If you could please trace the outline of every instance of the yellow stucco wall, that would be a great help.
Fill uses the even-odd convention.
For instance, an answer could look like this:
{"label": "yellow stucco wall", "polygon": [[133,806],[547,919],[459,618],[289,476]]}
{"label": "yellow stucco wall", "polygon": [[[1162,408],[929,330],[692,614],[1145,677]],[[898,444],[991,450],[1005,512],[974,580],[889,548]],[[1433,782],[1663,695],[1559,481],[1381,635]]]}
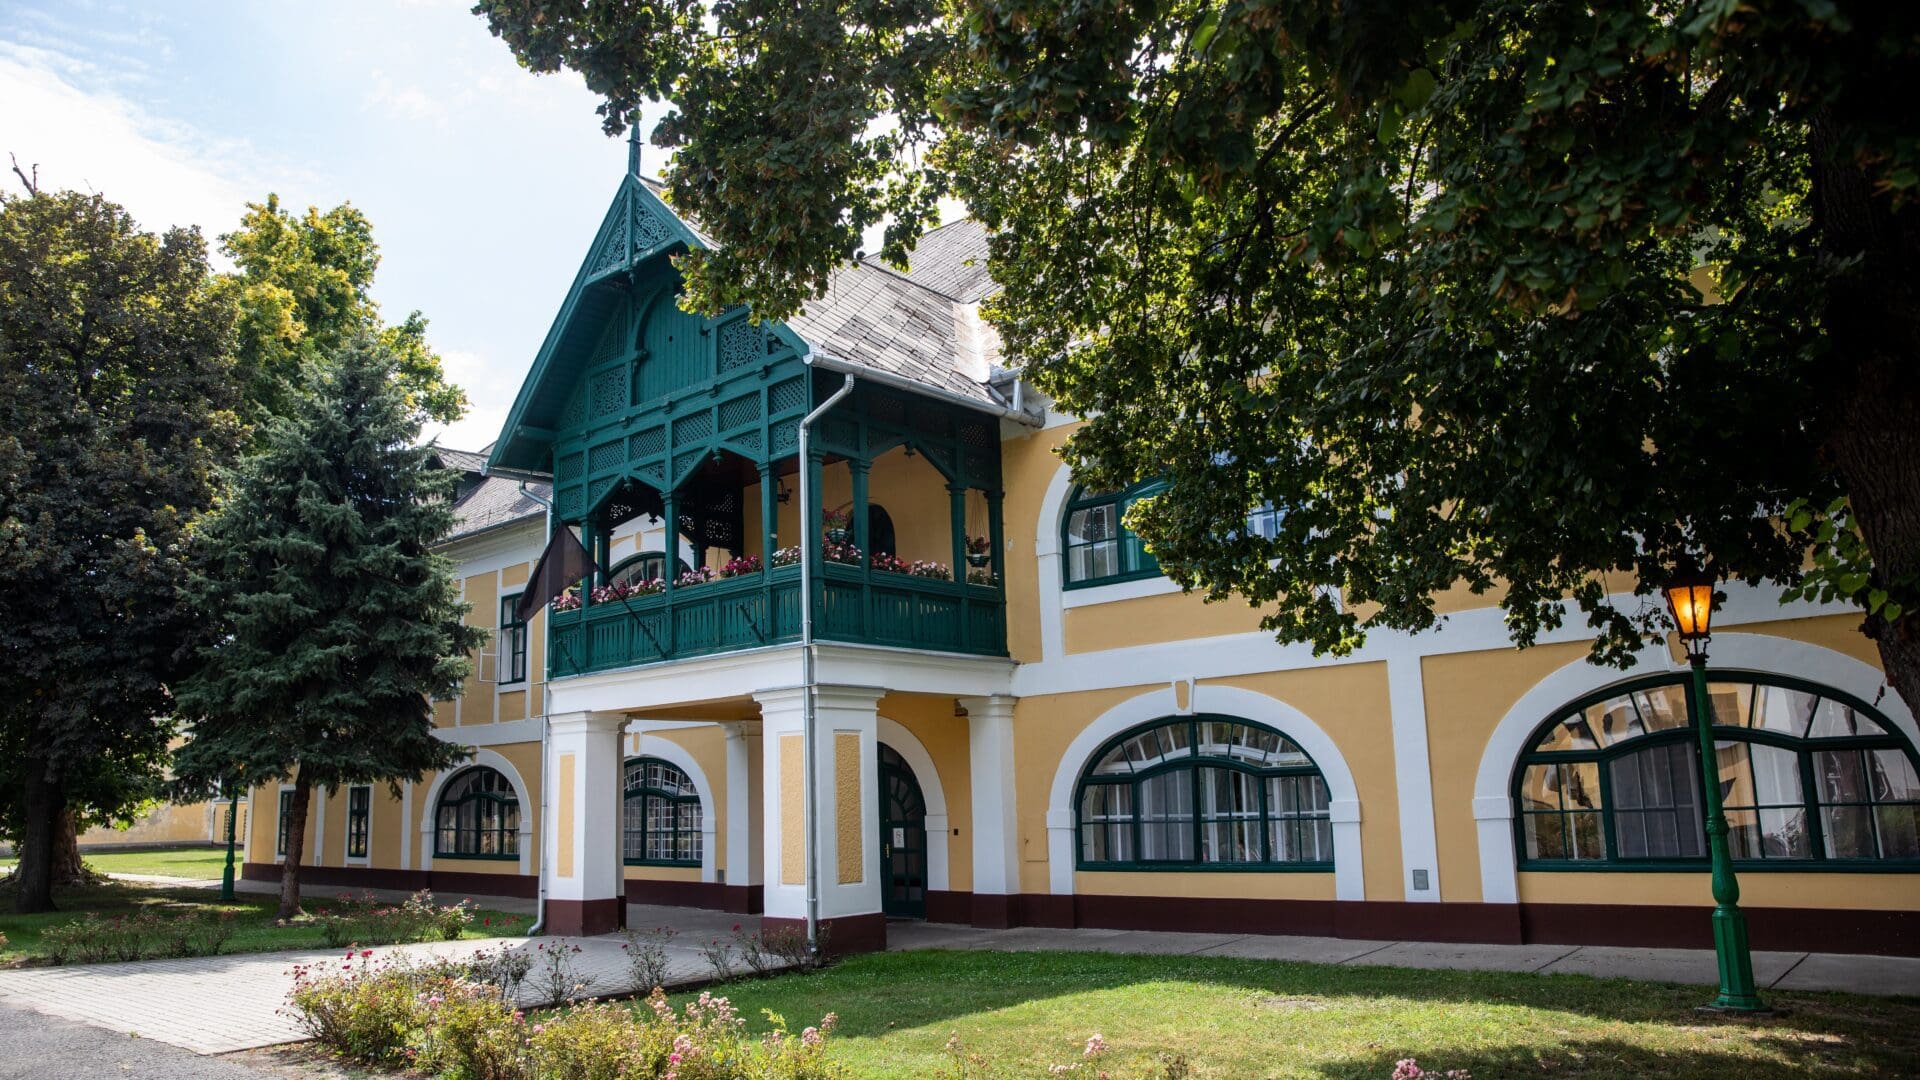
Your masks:
{"label": "yellow stucco wall", "polygon": [[834,785],[835,789],[837,880],[842,884],[858,883],[866,877],[863,859],[863,820],[873,812],[867,805],[862,780],[860,734],[852,732],[835,732],[834,737]]}
{"label": "yellow stucco wall", "polygon": [[[929,834],[928,844],[945,843],[947,847],[950,891],[969,891],[973,888],[971,776],[967,719],[954,716],[954,699],[924,694],[891,693],[880,699],[878,714],[902,725],[921,743],[933,761],[949,819],[944,838]],[[929,778],[915,776],[925,793],[930,786]]]}
{"label": "yellow stucco wall", "polygon": [[789,885],[804,885],[806,881],[805,848],[804,791],[805,766],[803,737],[798,734],[784,734],[779,737],[781,816],[780,858],[781,866],[780,882]]}

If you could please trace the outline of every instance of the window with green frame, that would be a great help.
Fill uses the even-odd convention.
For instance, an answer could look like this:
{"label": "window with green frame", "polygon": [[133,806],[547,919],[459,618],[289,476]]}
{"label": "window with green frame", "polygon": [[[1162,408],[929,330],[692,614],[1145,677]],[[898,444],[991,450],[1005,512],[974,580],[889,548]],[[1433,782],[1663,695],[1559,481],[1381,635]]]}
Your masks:
{"label": "window with green frame", "polygon": [[1100,747],[1077,786],[1078,867],[1093,870],[1173,869],[1330,870],[1334,862],[1329,793],[1319,768],[1300,747],[1273,729],[1233,717],[1204,715],[1163,719],[1129,730]]}
{"label": "window with green frame", "polygon": [[289,788],[279,792],[279,809],[277,825],[275,855],[285,855],[289,849],[291,813],[295,792]]}
{"label": "window with green frame", "polygon": [[[1770,675],[1727,674],[1708,683],[1717,770],[1732,856],[1742,868],[1821,869],[1920,868],[1920,757],[1896,727],[1874,708],[1829,688]],[[1579,701],[1543,723],[1516,766],[1513,783],[1519,863],[1522,869],[1707,868],[1697,731],[1691,722],[1692,687],[1685,673],[1627,683]]]}
{"label": "window with green frame", "polygon": [[522,683],[527,679],[528,624],[518,619],[516,611],[520,593],[502,598],[500,602],[497,637],[498,643],[498,675],[500,684]]}
{"label": "window with green frame", "polygon": [[703,854],[702,813],[698,791],[684,770],[659,758],[643,757],[626,761],[623,812],[623,858],[629,865],[701,866]]}
{"label": "window with green frame", "polygon": [[[662,578],[665,559],[664,552],[650,551],[630,556],[616,564],[608,573],[608,582],[624,582],[635,584]],[[689,567],[685,560],[676,558],[676,574],[688,573]]]}
{"label": "window with green frame", "polygon": [[500,772],[484,766],[472,766],[455,775],[446,785],[435,810],[435,856],[448,858],[511,859],[518,857],[519,803],[511,785]]}
{"label": "window with green frame", "polygon": [[348,799],[346,854],[348,858],[365,858],[369,856],[371,791],[369,786],[360,785],[348,788]]}
{"label": "window with green frame", "polygon": [[1165,490],[1164,482],[1156,478],[1115,492],[1093,493],[1076,486],[1067,504],[1062,525],[1063,579],[1067,589],[1155,577],[1161,573],[1158,563],[1137,536],[1123,526],[1123,515],[1134,502]]}

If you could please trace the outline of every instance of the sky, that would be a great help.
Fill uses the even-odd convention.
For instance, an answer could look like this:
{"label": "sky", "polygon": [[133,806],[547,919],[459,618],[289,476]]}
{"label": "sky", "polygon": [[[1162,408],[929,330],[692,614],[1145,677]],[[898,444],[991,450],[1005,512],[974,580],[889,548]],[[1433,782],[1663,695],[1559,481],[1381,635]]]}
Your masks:
{"label": "sky", "polygon": [[[464,0],[141,0],[0,0],[0,155],[12,153],[24,169],[37,163],[42,188],[97,191],[124,205],[145,229],[196,224],[210,241],[236,227],[244,206],[273,192],[294,209],[352,202],[371,218],[382,257],[373,292],[390,322],[419,309],[430,321],[429,339],[473,404],[464,420],[427,432],[451,448],[477,449],[494,439],[626,167],[626,144],[601,133],[595,98],[572,72],[540,77],[523,70]],[[657,174],[664,152],[644,146],[642,172]]]}

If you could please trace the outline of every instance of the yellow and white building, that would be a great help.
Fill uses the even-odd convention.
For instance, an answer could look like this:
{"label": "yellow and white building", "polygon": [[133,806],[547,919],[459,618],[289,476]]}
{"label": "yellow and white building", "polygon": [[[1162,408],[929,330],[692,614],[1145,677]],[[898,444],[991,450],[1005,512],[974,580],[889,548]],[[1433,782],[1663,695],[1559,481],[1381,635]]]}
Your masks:
{"label": "yellow and white building", "polygon": [[[838,273],[827,296],[785,325],[681,313],[670,255],[705,242],[638,178],[625,177],[497,443],[484,454],[442,454],[463,476],[459,528],[443,549],[458,564],[473,623],[495,632],[472,681],[434,711],[441,736],[475,749],[471,764],[414,785],[317,792],[304,880],[540,896],[552,931],[603,932],[623,920],[625,900],[726,908],[799,924],[813,904],[835,950],[880,947],[889,917],[1001,925],[1160,928],[1462,941],[1707,945],[1711,907],[1684,657],[1654,648],[1630,674],[1591,666],[1577,625],[1516,651],[1488,596],[1442,596],[1443,628],[1421,635],[1376,633],[1351,657],[1317,657],[1258,629],[1258,611],[1181,594],[1118,523],[1127,501],[1146,492],[1080,492],[1055,453],[1076,421],[1044,407],[1003,367],[977,306],[986,290],[983,235],[965,221],[927,234],[906,274],[866,261]],[[1733,582],[1710,648],[1718,765],[1754,947],[1920,953],[1920,798],[1914,713],[1886,683],[1857,612]],[[510,613],[553,529],[572,528],[606,570],[577,595],[517,626]],[[262,788],[248,832],[247,876],[278,875],[277,793]],[[816,627],[811,673],[801,641],[803,595]]]}

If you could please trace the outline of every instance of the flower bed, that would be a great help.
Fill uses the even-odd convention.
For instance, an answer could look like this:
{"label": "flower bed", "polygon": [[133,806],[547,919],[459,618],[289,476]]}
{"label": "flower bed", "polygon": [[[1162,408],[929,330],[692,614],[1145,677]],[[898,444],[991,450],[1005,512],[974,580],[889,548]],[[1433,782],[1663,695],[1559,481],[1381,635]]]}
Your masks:
{"label": "flower bed", "polygon": [[188,912],[169,916],[147,911],[106,917],[90,912],[71,922],[47,928],[41,936],[47,960],[56,965],[218,955],[238,929],[236,911]]}
{"label": "flower bed", "polygon": [[745,1022],[726,998],[704,993],[677,1012],[657,988],[639,1009],[611,1003],[573,1004],[533,1019],[515,1005],[515,994],[525,973],[524,950],[506,950],[461,963],[442,961],[419,964],[402,957],[374,958],[369,950],[349,954],[339,962],[297,967],[288,1010],[306,1033],[332,1053],[355,1062],[440,1076],[512,1080],[539,1077],[659,1077],[674,1080],[812,1080],[850,1075],[830,1059],[827,1040],[836,1020],[832,1014],[794,1036],[776,1016],[771,1031],[756,1040],[745,1033]]}
{"label": "flower bed", "polygon": [[938,580],[952,580],[953,576],[951,568],[944,564],[934,561],[916,560],[909,562],[892,555],[881,553],[873,556],[871,566],[876,570]]}
{"label": "flower bed", "polygon": [[323,939],[328,946],[389,944],[434,940],[458,940],[474,919],[471,902],[464,900],[449,906],[435,905],[431,891],[421,890],[399,905],[384,904],[367,891],[357,896],[342,892],[332,908],[312,917],[321,928]]}

